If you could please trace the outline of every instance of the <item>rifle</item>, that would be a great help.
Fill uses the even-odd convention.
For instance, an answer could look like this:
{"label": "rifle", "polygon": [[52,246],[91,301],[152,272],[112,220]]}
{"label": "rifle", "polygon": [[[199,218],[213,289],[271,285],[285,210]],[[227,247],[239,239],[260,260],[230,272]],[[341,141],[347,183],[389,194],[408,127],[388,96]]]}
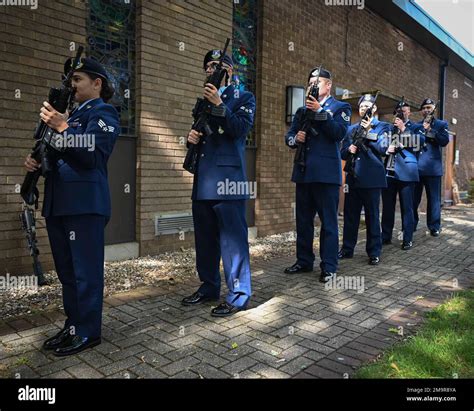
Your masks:
{"label": "rifle", "polygon": [[30,255],[33,259],[33,270],[34,274],[38,279],[38,285],[41,286],[48,284],[44,276],[41,264],[39,260],[39,256],[40,252],[37,246],[36,232],[35,215],[35,210],[30,206],[25,203],[23,203],[22,211],[19,216],[20,218],[22,229],[26,232],[26,236],[29,250],[30,250]]}
{"label": "rifle", "polygon": [[[38,204],[39,195],[37,187],[37,183],[40,176],[46,177],[52,169],[51,158],[52,150],[59,150],[60,142],[56,140],[56,132],[40,119],[34,134],[34,138],[36,142],[31,154],[32,158],[39,163],[41,163],[41,167],[37,171],[27,173],[22,184],[20,193],[25,203],[31,206],[34,204],[37,210]],[[50,88],[48,101],[54,109],[61,113],[65,113],[67,109],[71,109],[74,102],[75,89],[72,86],[72,76],[76,68],[80,61],[80,57],[84,49],[82,46],[79,47],[71,68],[67,75],[63,77],[61,88]]]}
{"label": "rifle", "polygon": [[[423,123],[427,123],[431,126],[429,127],[432,128],[435,120],[435,114],[439,101],[438,101],[433,109],[431,113],[430,113],[424,118]],[[426,131],[425,134],[426,140],[424,144],[423,149],[425,152],[427,149],[427,143],[430,142],[435,142],[436,140],[433,134],[430,130],[430,132]]]}
{"label": "rifle", "polygon": [[[394,133],[390,136],[391,140],[389,145],[393,145],[393,143],[396,143],[395,153],[386,153],[384,165],[387,172],[387,177],[394,177],[395,173],[395,159],[397,154],[400,154],[403,159],[407,158],[403,151],[403,147],[400,146],[400,131],[397,126],[394,129]],[[394,110],[394,121],[396,117],[397,118],[404,120],[403,112],[402,108],[406,103],[403,95],[401,99],[397,104]]]}
{"label": "rifle", "polygon": [[[31,157],[42,165],[39,169],[33,172],[27,172],[21,187],[20,193],[23,200],[22,211],[19,216],[23,230],[25,231],[29,250],[33,260],[33,269],[34,273],[38,278],[38,285],[47,285],[39,259],[40,252],[37,246],[36,231],[35,212],[38,208],[39,194],[37,184],[40,176],[46,177],[52,170],[55,151],[62,151],[60,142],[56,136],[56,131],[51,128],[42,120],[40,120],[35,130],[34,134],[35,144],[32,150]],[[80,61],[84,48],[80,46],[75,57],[71,68],[67,75],[62,77],[62,84],[60,88],[51,88],[49,92],[48,101],[54,109],[61,113],[71,109],[74,101],[75,90],[72,86],[72,76]]]}
{"label": "rifle", "polygon": [[[353,131],[351,136],[352,144],[356,146],[358,150],[363,152],[367,154],[369,149],[366,144],[371,141],[377,141],[377,137],[371,138],[367,129],[362,126],[361,123],[364,119],[367,121],[372,118],[373,114],[373,108],[379,95],[379,91],[377,91],[372,106],[367,109],[357,128],[356,126]],[[355,154],[350,153],[345,165],[344,171],[356,178],[355,168],[357,155],[357,151]]]}
{"label": "rifle", "polygon": [[[306,165],[306,153],[307,143],[309,139],[309,132],[304,143],[297,143],[297,147],[294,159],[294,164],[300,166],[302,172],[304,173]],[[309,131],[314,135],[318,134],[316,130],[312,127],[312,123],[314,115],[312,111],[307,109],[305,112],[305,114],[302,127],[300,131],[308,132]],[[306,100],[310,96],[314,97],[317,100],[319,96],[319,89],[318,84],[319,78],[319,74],[322,68],[322,63],[318,69],[317,81],[313,82],[308,91],[306,95]]]}
{"label": "rifle", "polygon": [[[192,129],[202,133],[204,138],[212,134],[212,130],[209,124],[209,117],[214,105],[206,99],[201,97],[198,97],[192,113],[194,120],[191,130]],[[202,143],[202,138],[198,144],[189,144],[188,150],[183,165],[184,169],[193,174],[195,173],[197,169],[200,151]],[[223,67],[223,60],[230,41],[228,37],[218,63],[214,71],[206,80],[204,84],[209,83],[213,84],[218,90],[227,71]]]}

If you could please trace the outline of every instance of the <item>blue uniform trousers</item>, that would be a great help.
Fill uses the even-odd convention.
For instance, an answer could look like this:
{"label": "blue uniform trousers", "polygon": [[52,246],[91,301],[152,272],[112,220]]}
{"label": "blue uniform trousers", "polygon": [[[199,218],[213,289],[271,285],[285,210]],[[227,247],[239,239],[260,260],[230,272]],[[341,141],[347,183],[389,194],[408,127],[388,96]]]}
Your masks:
{"label": "blue uniform trousers", "polygon": [[388,187],[382,190],[382,201],[383,205],[382,218],[382,240],[391,240],[395,219],[396,198],[398,192],[400,199],[400,204],[402,219],[403,241],[406,242],[411,242],[413,239],[414,226],[415,226],[414,220],[413,203],[415,182],[408,182],[397,180],[393,178],[387,178]]}
{"label": "blue uniform trousers", "polygon": [[251,277],[248,238],[248,230],[245,215],[245,208],[246,200],[194,200],[192,204],[195,236],[196,262],[199,278],[203,283],[198,291],[211,298],[219,298],[220,293],[221,281],[219,266],[222,257],[226,283],[228,288],[226,301],[234,306],[241,307],[246,305],[251,295]]}
{"label": "blue uniform trousers", "polygon": [[56,270],[63,289],[63,302],[66,318],[65,327],[70,328],[74,334],[84,337],[100,337],[101,332],[104,274],[104,230],[106,222],[106,216],[94,214],[86,214],[82,215],[60,216],[51,216],[46,218],[46,225]]}
{"label": "blue uniform trousers", "polygon": [[362,207],[364,207],[367,237],[366,246],[366,252],[369,257],[380,257],[382,246],[381,229],[379,217],[379,212],[381,188],[354,188],[349,185],[349,191],[345,193],[344,208],[344,218],[343,241],[342,251],[352,255],[357,242],[360,219]]}
{"label": "blue uniform trousers", "polygon": [[415,183],[414,196],[414,212],[415,228],[419,222],[418,209],[422,197],[423,187],[426,189],[427,205],[427,225],[429,230],[440,230],[441,226],[441,201],[440,196],[441,180],[441,176],[420,176],[420,182]]}
{"label": "blue uniform trousers", "polygon": [[314,226],[314,220],[316,211],[321,221],[320,242],[320,268],[326,271],[333,272],[337,272],[338,256],[338,227],[337,210],[339,199],[339,185],[335,184],[319,183],[296,183],[296,219],[297,241],[297,263],[306,268],[313,268],[315,257],[313,250]]}

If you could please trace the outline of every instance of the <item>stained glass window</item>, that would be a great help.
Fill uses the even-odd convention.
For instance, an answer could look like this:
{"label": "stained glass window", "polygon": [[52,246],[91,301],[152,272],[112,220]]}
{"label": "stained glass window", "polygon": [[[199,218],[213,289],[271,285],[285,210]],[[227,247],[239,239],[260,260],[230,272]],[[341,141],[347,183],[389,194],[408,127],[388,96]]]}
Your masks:
{"label": "stained glass window", "polygon": [[135,135],[135,0],[88,0],[87,33],[87,56],[95,58],[105,67],[110,81],[115,90],[115,96],[108,102],[115,106],[121,117],[121,135]]}
{"label": "stained glass window", "polygon": [[[247,90],[251,92],[255,95],[256,91],[256,68],[257,46],[257,0],[233,0],[233,33],[232,50],[234,63],[233,80],[235,87],[241,90]],[[255,146],[254,130],[252,131],[247,138],[247,146]]]}

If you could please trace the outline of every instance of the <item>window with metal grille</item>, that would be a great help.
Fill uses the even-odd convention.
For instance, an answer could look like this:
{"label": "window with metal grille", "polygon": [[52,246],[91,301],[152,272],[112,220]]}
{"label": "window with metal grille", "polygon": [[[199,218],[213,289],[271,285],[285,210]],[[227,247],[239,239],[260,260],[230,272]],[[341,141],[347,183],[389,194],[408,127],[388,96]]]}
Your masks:
{"label": "window with metal grille", "polygon": [[115,106],[121,117],[121,136],[134,136],[136,132],[135,123],[135,0],[90,0],[86,3],[88,8],[87,19],[87,56],[95,58],[105,67],[111,84],[115,90],[115,96],[108,102]]}
{"label": "window with metal grille", "polygon": [[[233,30],[232,51],[234,64],[233,75],[233,80],[235,88],[242,90],[247,90],[256,95],[256,89],[257,35],[257,0],[239,0],[233,2]],[[247,147],[255,147],[256,143],[255,138],[255,129],[254,127],[247,137],[246,141]]]}

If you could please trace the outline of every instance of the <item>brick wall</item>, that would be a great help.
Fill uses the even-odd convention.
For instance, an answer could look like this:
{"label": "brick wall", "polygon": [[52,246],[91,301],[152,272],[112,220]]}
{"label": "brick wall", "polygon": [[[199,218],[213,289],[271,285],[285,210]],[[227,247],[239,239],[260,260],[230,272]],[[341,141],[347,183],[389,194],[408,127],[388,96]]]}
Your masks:
{"label": "brick wall", "polygon": [[187,135],[192,122],[191,112],[197,96],[201,93],[204,77],[202,62],[204,55],[209,49],[222,47],[226,37],[232,37],[232,2],[225,0],[186,1],[182,0],[154,0],[141,2],[137,10],[137,100],[139,116],[139,127],[137,177],[137,238],[140,243],[140,255],[151,254],[194,244],[193,233],[188,233],[181,242],[177,235],[154,237],[154,216],[159,213],[191,211],[192,176],[181,167],[186,151],[185,145],[179,145],[179,138]]}
{"label": "brick wall", "polygon": [[[474,178],[474,154],[473,137],[474,91],[472,87],[472,81],[469,81],[453,67],[448,67],[446,78],[446,95],[445,118],[449,123],[450,130],[456,133],[456,149],[460,150],[459,165],[455,167],[455,173],[454,178],[458,185],[460,190],[469,190],[469,180]],[[454,117],[457,121],[457,125],[450,122]],[[465,83],[466,81],[470,87]]]}
{"label": "brick wall", "polygon": [[[28,252],[24,235],[20,228],[18,216],[21,209],[21,197],[15,190],[16,185],[22,183],[26,171],[23,166],[24,159],[33,146],[33,131],[39,118],[39,110],[43,101],[47,98],[49,87],[59,86],[64,61],[74,53],[69,51],[70,42],[85,43],[85,5],[79,1],[39,1],[38,8],[34,10],[27,6],[0,6],[0,51],[1,55],[0,74],[0,153],[0,274],[31,272],[32,260]],[[40,217],[37,222],[39,245],[41,252],[41,261],[45,269],[53,267],[44,219]],[[20,98],[16,98],[16,89],[21,92]],[[43,192],[43,181],[40,185],[41,199]]]}

